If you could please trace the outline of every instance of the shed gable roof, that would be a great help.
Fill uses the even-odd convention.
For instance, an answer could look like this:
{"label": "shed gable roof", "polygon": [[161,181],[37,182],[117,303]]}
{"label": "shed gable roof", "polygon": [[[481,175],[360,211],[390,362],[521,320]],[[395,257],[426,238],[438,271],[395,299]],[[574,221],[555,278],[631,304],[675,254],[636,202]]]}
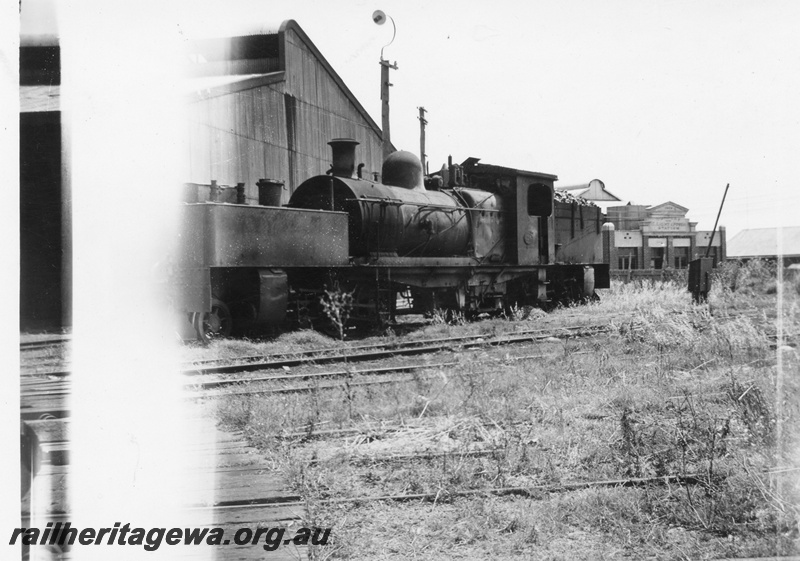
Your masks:
{"label": "shed gable roof", "polygon": [[573,191],[573,195],[579,196],[592,201],[621,201],[622,199],[613,194],[605,188],[605,184],[600,179],[594,179],[589,182],[584,184],[555,187],[559,191]]}
{"label": "shed gable roof", "polygon": [[800,256],[800,226],[794,227],[748,229],[740,232],[727,242],[727,255],[731,258],[756,257],[774,257],[778,255],[778,242],[780,237],[781,247],[781,254],[785,256]]}
{"label": "shed gable roof", "polygon": [[[286,80],[286,33],[293,32],[313,55],[368,125],[381,137],[382,131],[330,64],[295,20],[286,20],[274,31],[259,35],[205,40],[194,42],[190,56],[193,62],[191,74],[202,78],[196,78],[193,88],[197,97],[204,99]],[[209,85],[211,77],[237,76],[218,85]]]}

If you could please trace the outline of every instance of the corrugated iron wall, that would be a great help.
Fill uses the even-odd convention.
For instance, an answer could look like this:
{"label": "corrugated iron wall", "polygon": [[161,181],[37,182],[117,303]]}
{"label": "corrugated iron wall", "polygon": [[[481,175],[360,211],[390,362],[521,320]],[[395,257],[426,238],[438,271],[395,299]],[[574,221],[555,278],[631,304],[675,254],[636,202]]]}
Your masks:
{"label": "corrugated iron wall", "polygon": [[[286,34],[286,93],[294,98],[297,112],[295,149],[297,157],[293,185],[297,187],[305,178],[327,171],[330,161],[330,149],[327,144],[332,138],[345,137],[353,138],[361,144],[357,147],[357,161],[365,163],[365,172],[380,171],[382,163],[381,138],[367,121],[325,68],[291,28]],[[379,77],[376,70],[376,82]]]}
{"label": "corrugated iron wall", "polygon": [[306,44],[291,28],[285,32],[285,81],[193,102],[191,110],[190,141],[190,157],[187,182],[209,183],[212,179],[229,186],[244,181],[248,203],[255,203],[258,199],[256,183],[261,177],[284,181],[286,185],[282,202],[286,203],[293,190],[307,178],[326,172],[330,165],[330,140],[339,137],[354,137],[360,144],[357,149],[357,163],[365,163],[365,172],[380,172],[382,157],[380,136]]}
{"label": "corrugated iron wall", "polygon": [[261,178],[287,180],[289,175],[288,150],[282,83],[271,85],[206,99],[195,103],[192,112],[190,126],[190,161],[187,181],[206,184],[213,179],[224,185],[234,185],[239,182],[245,182],[248,202],[256,203],[258,199],[256,183]]}

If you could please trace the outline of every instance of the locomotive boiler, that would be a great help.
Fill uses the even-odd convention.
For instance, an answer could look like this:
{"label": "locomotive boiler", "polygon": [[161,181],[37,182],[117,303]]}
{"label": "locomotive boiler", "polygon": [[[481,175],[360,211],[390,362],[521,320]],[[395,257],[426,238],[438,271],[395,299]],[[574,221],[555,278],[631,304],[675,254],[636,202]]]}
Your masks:
{"label": "locomotive boiler", "polygon": [[341,155],[342,148],[355,149],[350,141],[334,141],[334,163],[328,176],[319,176],[308,180],[299,186],[289,201],[289,208],[340,210],[348,214],[350,254],[355,257],[381,256],[408,257],[447,257],[468,255],[471,244],[469,208],[493,211],[498,204],[492,193],[479,193],[482,198],[477,206],[468,205],[458,193],[424,189],[421,164],[414,155],[403,151],[394,152],[385,161],[382,172],[382,183],[352,177],[353,167],[341,165],[340,160],[353,161],[352,155]]}
{"label": "locomotive boiler", "polygon": [[[183,261],[183,310],[190,313],[200,338],[287,322],[317,325],[326,322],[320,301],[332,290],[352,294],[350,318],[373,325],[387,322],[400,313],[430,313],[439,308],[474,316],[483,312],[498,313],[514,306],[547,305],[594,296],[594,289],[608,287],[608,266],[598,262],[594,247],[599,244],[602,216],[597,208],[576,210],[554,200],[554,175],[481,164],[474,157],[426,178],[416,155],[402,151],[391,153],[384,162],[380,181],[364,178],[356,167],[356,142],[347,138],[331,141],[333,162],[327,174],[309,178],[294,191],[286,208],[210,203],[186,204]],[[399,308],[398,299],[408,304]]]}

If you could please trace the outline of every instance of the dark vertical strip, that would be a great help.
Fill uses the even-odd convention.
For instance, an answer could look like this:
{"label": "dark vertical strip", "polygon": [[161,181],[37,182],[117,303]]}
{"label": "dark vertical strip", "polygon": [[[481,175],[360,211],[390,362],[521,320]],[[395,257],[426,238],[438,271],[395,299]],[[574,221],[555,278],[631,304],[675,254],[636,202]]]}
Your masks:
{"label": "dark vertical strip", "polygon": [[575,238],[575,221],[576,207],[576,203],[572,202],[570,207],[571,213],[570,223],[571,233],[571,238]]}
{"label": "dark vertical strip", "polygon": [[539,264],[549,264],[549,217],[545,216],[538,216],[539,260]]}
{"label": "dark vertical strip", "polygon": [[295,174],[297,166],[296,160],[297,156],[297,140],[296,136],[297,116],[297,100],[289,94],[284,94],[284,102],[288,156],[288,162],[289,176],[288,180],[289,194],[293,193],[297,185]]}
{"label": "dark vertical strip", "polygon": [[72,231],[72,189],[69,165],[71,160],[69,150],[69,142],[65,139],[63,126],[61,124],[61,113],[59,112],[60,151],[61,195],[61,225],[62,259],[61,284],[62,294],[62,327],[72,326],[73,276]]}
{"label": "dark vertical strip", "polygon": [[65,311],[69,306],[69,296],[64,294],[64,290],[70,283],[64,283],[64,260],[69,254],[70,240],[63,238],[70,233],[62,228],[64,208],[62,188],[62,153],[60,112],[43,112],[39,113],[21,113],[20,121],[20,328],[27,330],[49,329],[62,327],[65,323]]}
{"label": "dark vertical strip", "polygon": [[20,86],[48,85],[52,86],[60,85],[60,46],[20,46]]}

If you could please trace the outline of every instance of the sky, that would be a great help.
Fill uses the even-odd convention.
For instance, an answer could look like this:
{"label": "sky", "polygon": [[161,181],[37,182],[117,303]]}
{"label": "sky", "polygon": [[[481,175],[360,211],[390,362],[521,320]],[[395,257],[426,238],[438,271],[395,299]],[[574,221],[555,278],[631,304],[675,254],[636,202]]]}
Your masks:
{"label": "sky", "polygon": [[[391,74],[391,119],[393,144],[399,148],[419,152],[418,106],[428,110],[427,149],[431,170],[439,168],[451,154],[457,163],[473,155],[486,163],[557,174],[560,185],[583,184],[596,177],[626,203],[653,205],[670,200],[688,208],[699,229],[712,228],[726,183],[731,185],[720,223],[728,228],[728,237],[745,228],[800,225],[800,218],[794,210],[800,199],[791,182],[800,174],[795,158],[800,146],[800,38],[800,3],[791,1],[645,1],[623,0],[461,1],[355,0],[346,1],[250,0],[204,2],[172,2],[162,15],[182,40],[200,36],[228,36],[269,31],[286,19],[296,20],[372,116],[380,125],[379,62],[381,48],[392,40],[392,24],[376,25],[370,16],[378,8],[395,20],[396,39],[384,49],[384,57],[400,67]],[[22,28],[45,34],[55,23],[37,1]]]}

